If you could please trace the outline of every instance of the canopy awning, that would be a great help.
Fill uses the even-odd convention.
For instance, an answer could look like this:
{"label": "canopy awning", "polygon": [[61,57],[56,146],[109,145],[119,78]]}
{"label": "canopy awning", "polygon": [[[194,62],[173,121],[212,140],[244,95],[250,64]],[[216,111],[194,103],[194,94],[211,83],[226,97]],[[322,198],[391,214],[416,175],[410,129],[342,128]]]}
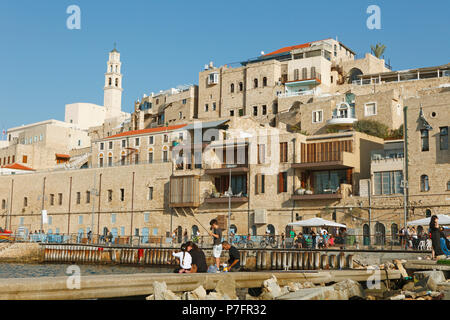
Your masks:
{"label": "canopy awning", "polygon": [[330,221],[320,218],[311,218],[311,219],[300,221],[293,222],[288,224],[290,226],[311,227],[338,227],[347,228],[347,226],[343,224],[335,223],[337,222]]}
{"label": "canopy awning", "polygon": [[[429,225],[431,218],[430,216],[429,218],[425,218],[412,221],[408,222],[407,225],[416,226],[422,225],[421,226],[425,225]],[[437,214],[439,226],[440,225],[450,225],[450,216],[441,214]]]}

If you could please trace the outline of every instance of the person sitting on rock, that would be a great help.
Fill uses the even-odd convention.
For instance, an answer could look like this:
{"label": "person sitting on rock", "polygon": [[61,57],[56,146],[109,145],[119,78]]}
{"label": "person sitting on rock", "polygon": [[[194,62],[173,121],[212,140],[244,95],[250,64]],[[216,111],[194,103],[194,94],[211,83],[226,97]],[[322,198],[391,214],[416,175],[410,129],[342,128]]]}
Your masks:
{"label": "person sitting on rock", "polygon": [[227,241],[223,241],[222,244],[222,248],[229,251],[229,258],[228,262],[229,264],[224,271],[229,271],[233,272],[240,271],[241,266],[240,265],[240,256],[239,252],[234,246],[230,245]]}
{"label": "person sitting on rock", "polygon": [[187,252],[187,246],[188,245],[184,244],[181,247],[181,251],[179,252],[173,253],[173,256],[179,259],[180,265],[181,266],[174,271],[176,273],[183,273],[190,272],[192,265],[191,267],[192,262],[192,258],[189,252]]}

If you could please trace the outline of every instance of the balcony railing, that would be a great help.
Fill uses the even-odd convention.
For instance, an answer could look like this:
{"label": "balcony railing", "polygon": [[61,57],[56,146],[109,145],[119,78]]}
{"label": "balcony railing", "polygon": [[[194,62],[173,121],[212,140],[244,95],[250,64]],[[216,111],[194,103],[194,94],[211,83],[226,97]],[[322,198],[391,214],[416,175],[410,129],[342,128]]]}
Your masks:
{"label": "balcony railing", "polygon": [[314,90],[305,90],[305,91],[287,92],[283,93],[279,93],[278,96],[279,98],[283,98],[299,96],[314,95]]}

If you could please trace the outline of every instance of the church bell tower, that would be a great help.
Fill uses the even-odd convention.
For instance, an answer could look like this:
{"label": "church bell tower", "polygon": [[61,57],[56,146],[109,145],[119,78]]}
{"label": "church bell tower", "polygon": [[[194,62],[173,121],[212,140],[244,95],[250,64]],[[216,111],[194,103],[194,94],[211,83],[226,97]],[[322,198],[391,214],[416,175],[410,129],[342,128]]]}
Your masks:
{"label": "church bell tower", "polygon": [[107,112],[107,118],[118,117],[121,113],[122,85],[122,78],[121,69],[120,54],[115,47],[109,54],[109,59],[107,63],[107,71],[105,74],[104,101],[104,106]]}

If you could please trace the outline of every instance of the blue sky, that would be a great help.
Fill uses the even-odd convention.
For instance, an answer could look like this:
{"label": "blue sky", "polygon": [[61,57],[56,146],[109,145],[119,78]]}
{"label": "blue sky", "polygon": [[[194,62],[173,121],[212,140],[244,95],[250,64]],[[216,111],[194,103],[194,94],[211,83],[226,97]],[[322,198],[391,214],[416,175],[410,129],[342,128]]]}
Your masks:
{"label": "blue sky", "polygon": [[[0,73],[0,129],[53,118],[64,120],[64,104],[78,102],[103,103],[103,88],[107,56],[115,41],[122,56],[123,88],[123,110],[130,112],[136,99],[146,93],[155,92],[182,84],[197,83],[199,70],[211,60],[217,66],[258,56],[261,51],[270,52],[281,47],[327,38],[337,38],[360,55],[370,51],[370,45],[382,41],[387,47],[385,54],[395,70],[449,63],[450,41],[450,30],[448,19],[450,4],[449,0],[409,1],[352,0],[340,1],[275,1],[229,0],[225,1],[133,0],[124,1],[88,0],[44,0],[38,1],[0,0],[0,59],[2,67]],[[366,27],[367,7],[373,3],[381,8],[382,30],[370,30]],[[81,30],[66,29],[67,7],[74,4],[81,8]]]}

